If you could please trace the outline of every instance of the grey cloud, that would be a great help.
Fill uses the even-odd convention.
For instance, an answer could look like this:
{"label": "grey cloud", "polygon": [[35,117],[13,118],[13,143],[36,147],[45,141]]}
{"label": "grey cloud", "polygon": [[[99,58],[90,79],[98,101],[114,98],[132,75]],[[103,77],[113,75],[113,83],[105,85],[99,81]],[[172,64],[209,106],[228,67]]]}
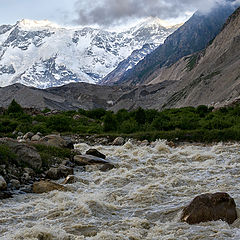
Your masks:
{"label": "grey cloud", "polygon": [[76,9],[78,18],[74,21],[83,25],[88,24],[111,25],[118,22],[123,22],[128,20],[132,18],[140,18],[152,16],[153,17],[158,17],[162,19],[172,18],[176,18],[182,16],[187,11],[194,11],[198,9],[204,13],[208,11],[213,8],[216,3],[224,3],[228,0],[203,0],[199,1],[189,0],[103,0],[93,1],[89,2],[89,0],[78,0],[75,6],[77,10]]}

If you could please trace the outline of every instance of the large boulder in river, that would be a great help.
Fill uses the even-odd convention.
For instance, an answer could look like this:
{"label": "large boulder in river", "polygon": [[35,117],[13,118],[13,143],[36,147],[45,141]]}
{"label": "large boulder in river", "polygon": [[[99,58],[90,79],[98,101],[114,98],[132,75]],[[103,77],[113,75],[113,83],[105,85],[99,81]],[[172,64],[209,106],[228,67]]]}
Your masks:
{"label": "large boulder in river", "polygon": [[42,181],[38,182],[35,182],[33,185],[33,192],[38,194],[45,193],[56,190],[61,191],[66,191],[66,188],[63,186],[59,184],[53,182],[47,181]]}
{"label": "large boulder in river", "polygon": [[90,155],[77,155],[75,156],[74,157],[74,162],[78,165],[82,166],[89,165],[106,164],[110,163],[109,162],[101,158]]}
{"label": "large boulder in river", "polygon": [[104,159],[106,159],[106,156],[100,152],[96,149],[88,149],[90,150],[86,151],[86,155],[90,155],[98,157]]}
{"label": "large boulder in river", "polygon": [[94,165],[98,165],[99,167],[98,169],[101,171],[107,171],[112,169],[115,168],[114,164],[104,159],[90,155],[76,155],[75,157],[74,155],[74,160],[75,164],[79,165],[80,166]]}
{"label": "large boulder in river", "polygon": [[1,138],[0,140],[0,144],[3,144],[9,147],[17,156],[17,160],[18,164],[23,164],[28,166],[34,169],[40,169],[42,165],[42,160],[40,155],[37,151],[35,147],[28,145],[24,143],[21,143],[13,139],[9,138]]}
{"label": "large boulder in river", "polygon": [[187,206],[183,209],[182,215],[181,217],[181,221],[184,221],[190,224],[196,224],[202,222],[222,220],[227,222],[227,223],[231,224],[237,219],[237,215],[236,206],[234,199],[229,196],[229,194],[222,192],[216,192],[218,193],[211,194],[209,193],[200,195],[194,198],[192,202]]}

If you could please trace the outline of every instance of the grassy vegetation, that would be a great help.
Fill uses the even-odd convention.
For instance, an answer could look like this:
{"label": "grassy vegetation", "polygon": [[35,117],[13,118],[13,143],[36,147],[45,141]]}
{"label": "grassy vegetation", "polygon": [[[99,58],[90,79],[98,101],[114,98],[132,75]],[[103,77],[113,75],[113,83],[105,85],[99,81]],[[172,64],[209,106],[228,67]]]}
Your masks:
{"label": "grassy vegetation", "polygon": [[199,56],[198,52],[197,54],[195,54],[189,57],[186,57],[185,60],[188,59],[188,63],[186,67],[188,71],[191,71],[196,65],[198,61]]}
{"label": "grassy vegetation", "polygon": [[4,145],[0,145],[0,165],[7,165],[11,163],[15,163],[17,157],[11,150],[8,146]]}
{"label": "grassy vegetation", "polygon": [[[143,139],[154,140],[160,138],[171,140],[210,142],[217,141],[240,140],[240,104],[232,107],[227,107],[215,110],[211,107],[201,105],[196,108],[192,107],[188,107],[177,109],[168,109],[161,111],[151,109],[147,110],[140,108],[136,110],[129,112],[123,109],[115,113],[101,109],[97,109],[88,111],[81,109],[77,111],[72,111],[62,112],[55,115],[44,115],[43,113],[32,116],[27,114],[14,102],[9,107],[2,116],[0,114],[0,136],[11,136],[13,131],[20,131],[24,133],[31,131],[35,133],[39,132],[46,134],[57,132],[64,134],[78,134],[82,135],[97,134],[102,136],[106,135],[115,136],[124,136],[133,137],[139,139]],[[46,148],[41,149],[41,146],[36,146],[43,156],[49,154],[60,158],[65,154],[67,158],[69,153],[62,153],[59,149]],[[44,112],[50,112],[47,108]]]}
{"label": "grassy vegetation", "polygon": [[40,155],[43,163],[43,168],[46,167],[48,167],[55,162],[56,162],[56,158],[59,158],[61,162],[61,160],[66,158],[71,159],[72,159],[74,155],[71,151],[70,149],[64,148],[60,148],[52,146],[48,146],[39,144],[34,144],[35,149],[36,148]]}

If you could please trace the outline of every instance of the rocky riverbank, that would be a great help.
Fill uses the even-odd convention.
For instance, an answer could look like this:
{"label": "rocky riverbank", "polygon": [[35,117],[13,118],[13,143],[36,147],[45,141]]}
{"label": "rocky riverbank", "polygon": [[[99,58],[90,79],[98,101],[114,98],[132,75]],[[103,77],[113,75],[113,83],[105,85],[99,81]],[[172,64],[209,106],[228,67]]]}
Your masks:
{"label": "rocky riverbank", "polygon": [[[80,152],[74,149],[74,143],[81,141],[89,140],[89,142],[94,142],[92,138],[80,139],[76,136],[68,137],[63,137],[59,135],[51,135],[43,136],[40,133],[36,134],[29,132],[24,135],[21,133],[17,133],[17,139],[7,138],[0,138],[0,199],[11,197],[12,193],[22,193],[39,192],[39,190],[34,191],[37,182],[41,182],[46,192],[52,189],[52,183],[45,181],[56,180],[63,178],[69,178],[64,182],[67,183],[74,177],[68,177],[74,175],[74,167],[79,166],[83,172],[86,166],[91,165],[97,166],[97,169],[103,171],[107,171],[115,167],[112,163],[107,160],[105,155],[102,154],[93,148],[83,153]],[[125,143],[124,138],[116,138],[111,144],[116,145],[120,145]],[[109,143],[108,138],[96,139],[95,144],[101,142]]]}

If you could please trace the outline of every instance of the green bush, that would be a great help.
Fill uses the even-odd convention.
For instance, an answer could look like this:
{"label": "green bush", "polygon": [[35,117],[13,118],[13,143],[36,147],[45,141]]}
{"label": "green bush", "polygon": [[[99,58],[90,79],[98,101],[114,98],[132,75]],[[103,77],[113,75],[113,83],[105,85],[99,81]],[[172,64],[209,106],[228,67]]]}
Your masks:
{"label": "green bush", "polygon": [[46,124],[47,128],[51,129],[52,131],[63,132],[70,132],[71,130],[71,118],[68,117],[63,115],[53,115],[48,118]]}
{"label": "green bush", "polygon": [[7,110],[7,114],[9,114],[20,115],[24,113],[23,108],[14,100],[16,99],[13,99]]}
{"label": "green bush", "polygon": [[128,120],[126,120],[121,124],[120,128],[120,132],[130,134],[128,133],[133,133],[137,131],[138,129],[138,124],[136,120],[132,118]]}
{"label": "green bush", "polygon": [[117,129],[117,122],[115,117],[113,113],[111,112],[107,112],[104,118],[103,123],[103,128],[105,132],[116,131]]}

